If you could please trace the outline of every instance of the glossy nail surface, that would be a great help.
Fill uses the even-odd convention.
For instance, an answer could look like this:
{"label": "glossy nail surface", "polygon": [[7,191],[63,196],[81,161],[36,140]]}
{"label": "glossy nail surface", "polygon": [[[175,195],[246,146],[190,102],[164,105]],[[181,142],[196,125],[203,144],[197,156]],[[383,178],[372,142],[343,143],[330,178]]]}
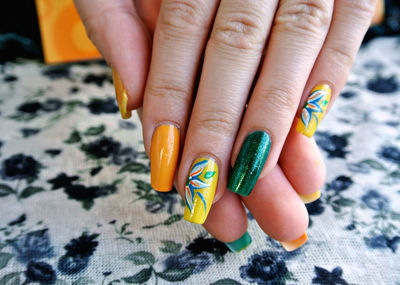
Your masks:
{"label": "glossy nail surface", "polygon": [[259,176],[263,168],[270,151],[271,143],[270,137],[266,132],[260,131],[255,131],[247,136],[241,148],[230,176],[227,188],[233,192],[243,196],[248,196],[251,192],[258,179]]}
{"label": "glossy nail surface", "polygon": [[131,117],[131,111],[127,109],[128,98],[126,90],[119,75],[117,71],[113,68],[112,72],[113,74],[113,78],[116,95],[116,99],[118,104],[122,119],[127,119]]}
{"label": "glossy nail surface", "polygon": [[326,84],[321,84],[314,87],[311,92],[302,110],[301,117],[298,121],[296,128],[298,132],[303,134],[308,137],[312,137],[314,134],[319,124],[322,119],[327,108],[331,97],[331,88]]}
{"label": "glossy nail surface", "polygon": [[302,201],[306,204],[311,203],[319,199],[320,197],[320,191],[317,191],[311,194],[306,194],[308,195],[301,194],[299,195]]}
{"label": "glossy nail surface", "polygon": [[287,242],[281,242],[282,247],[287,251],[292,251],[297,249],[304,245],[307,242],[308,238],[307,234],[305,232],[304,234],[295,240]]}
{"label": "glossy nail surface", "polygon": [[161,192],[166,192],[172,189],[177,163],[179,152],[179,131],[174,125],[160,125],[153,134],[150,151],[151,169],[151,184],[154,189]]}
{"label": "glossy nail surface", "polygon": [[249,235],[247,231],[244,235],[237,240],[230,243],[225,243],[226,246],[233,252],[239,252],[243,250],[249,246],[251,244],[252,240],[250,235]]}
{"label": "glossy nail surface", "polygon": [[218,181],[218,167],[215,161],[210,158],[198,158],[193,163],[190,170],[185,188],[185,203],[186,205],[184,214],[184,218],[188,221],[193,223],[202,224],[204,223],[211,208]]}

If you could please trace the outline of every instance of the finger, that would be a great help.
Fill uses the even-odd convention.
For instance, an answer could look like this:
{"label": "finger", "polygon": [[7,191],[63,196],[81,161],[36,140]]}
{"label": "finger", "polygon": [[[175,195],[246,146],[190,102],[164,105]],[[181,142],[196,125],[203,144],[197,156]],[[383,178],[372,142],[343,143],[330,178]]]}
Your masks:
{"label": "finger", "polygon": [[279,159],[279,164],[288,180],[300,197],[304,203],[310,203],[316,200],[320,197],[320,189],[324,184],[326,173],[326,168],[319,150],[314,139],[310,139],[297,132],[293,126],[287,138]]}
{"label": "finger", "polygon": [[[212,192],[211,198],[216,193],[214,201],[218,201],[226,187],[230,156],[235,137],[239,126],[243,111],[264,47],[269,27],[272,21],[276,3],[272,1],[235,1],[235,5],[232,5],[232,1],[222,0],[218,10],[211,35],[207,45],[201,78],[185,141],[185,145],[178,174],[178,190],[185,190],[189,200],[194,198],[189,193],[199,193],[203,195],[207,192]],[[192,186],[191,169],[190,164],[197,159],[205,156],[213,158],[219,169],[218,188],[200,188]],[[189,201],[188,207],[192,215],[186,215],[185,219],[197,223],[202,223],[207,216],[194,214],[202,211],[202,207],[198,208],[192,207]],[[207,207],[211,207],[213,199],[205,200]],[[208,179],[201,179],[205,183],[210,183]]]}
{"label": "finger", "polygon": [[294,118],[305,84],[320,50],[328,30],[333,8],[333,1],[315,0],[311,1],[291,0],[282,0],[278,8],[273,26],[261,72],[252,95],[236,140],[231,161],[234,166],[230,176],[227,188],[234,192],[245,196],[249,195],[258,178],[264,176],[274,168]]}
{"label": "finger", "polygon": [[167,191],[171,190],[178,158],[180,141],[184,136],[188,117],[192,103],[192,97],[196,75],[202,52],[217,5],[217,0],[166,0],[162,2],[155,33],[151,64],[145,92],[143,108],[143,131],[145,150],[150,153],[151,167],[151,184],[154,189],[160,191]]}
{"label": "finger", "polygon": [[272,238],[281,242],[282,246],[289,251],[296,249],[303,245],[307,240],[306,230],[308,226],[308,216],[307,211],[303,203],[291,185],[278,165],[266,176],[259,180],[255,186],[251,195],[247,197],[240,196],[245,205],[252,214],[263,231],[267,233]]}
{"label": "finger", "polygon": [[229,191],[225,191],[223,197],[217,202],[213,206],[204,224],[203,225],[206,230],[217,239],[225,243],[232,252],[239,252],[249,246],[252,240],[250,236],[247,232],[248,221],[246,213],[240,199],[233,193]]}
{"label": "finger", "polygon": [[308,137],[313,136],[321,120],[341,91],[344,85],[363,38],[368,28],[374,13],[376,5],[376,0],[359,1],[337,0],[335,4],[332,22],[330,29],[323,47],[318,57],[305,87],[304,92],[298,113],[299,120],[297,126],[297,131]]}
{"label": "finger", "polygon": [[162,0],[136,0],[135,3],[136,8],[138,14],[152,35],[154,32],[155,28]]}
{"label": "finger", "polygon": [[118,104],[123,118],[129,118],[131,114],[130,110],[137,108],[142,105],[142,96],[148,68],[150,56],[150,37],[144,25],[138,17],[134,6],[132,0],[117,0],[113,1],[103,0],[74,0],[76,6],[87,31],[88,36],[96,46],[109,65],[113,67],[113,74]]}

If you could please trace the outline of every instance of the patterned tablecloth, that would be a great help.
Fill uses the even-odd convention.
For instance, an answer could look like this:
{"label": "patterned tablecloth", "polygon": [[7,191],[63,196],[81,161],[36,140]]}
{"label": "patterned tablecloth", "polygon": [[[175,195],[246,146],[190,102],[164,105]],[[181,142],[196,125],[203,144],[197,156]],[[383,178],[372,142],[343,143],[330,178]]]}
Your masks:
{"label": "patterned tablecloth", "polygon": [[137,118],[121,121],[115,102],[110,70],[103,62],[58,66],[47,66],[34,62],[7,63],[0,67],[0,285],[29,284],[171,284],[394,284],[400,283],[400,38],[374,40],[361,50],[343,93],[332,111],[320,127],[316,137],[327,163],[328,174],[321,199],[307,206],[310,215],[309,242],[299,250],[288,254],[277,243],[262,232],[250,215],[249,231],[254,243],[246,250],[238,254],[229,252],[224,244],[214,239],[200,226],[185,222],[182,217],[184,207],[177,193],[156,193],[149,186],[149,159],[144,155],[140,125]]}

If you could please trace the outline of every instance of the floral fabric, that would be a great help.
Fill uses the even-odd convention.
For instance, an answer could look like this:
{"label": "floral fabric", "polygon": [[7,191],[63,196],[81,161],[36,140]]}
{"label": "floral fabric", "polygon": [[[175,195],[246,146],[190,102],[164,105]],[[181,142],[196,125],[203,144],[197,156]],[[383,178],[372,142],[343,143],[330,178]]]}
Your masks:
{"label": "floral fabric", "polygon": [[149,186],[149,161],[144,153],[140,125],[137,118],[126,121],[120,119],[115,102],[110,70],[103,62],[54,66],[47,66],[34,62],[6,63],[0,67],[0,261],[0,284],[69,284],[73,285],[102,284],[400,284],[400,274],[400,38],[374,40],[362,48],[342,95],[321,125],[315,137],[326,160],[328,172],[321,199],[307,206],[310,215],[309,242],[299,250],[289,253],[262,232],[249,213],[249,232],[253,238],[252,246],[238,254],[229,252],[225,245],[212,238],[202,227],[182,220],[184,204],[176,192],[158,194]]}

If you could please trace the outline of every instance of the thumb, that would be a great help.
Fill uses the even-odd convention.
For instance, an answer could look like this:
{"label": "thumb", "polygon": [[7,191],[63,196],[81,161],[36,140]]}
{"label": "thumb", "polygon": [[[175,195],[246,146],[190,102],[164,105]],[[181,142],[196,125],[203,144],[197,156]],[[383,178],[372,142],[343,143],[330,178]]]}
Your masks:
{"label": "thumb", "polygon": [[74,0],[76,6],[87,32],[89,37],[107,62],[113,69],[114,84],[116,88],[117,98],[122,117],[125,118],[130,118],[130,111],[141,106],[145,83],[149,66],[151,47],[151,37],[144,24],[138,16],[134,5],[131,0]]}

